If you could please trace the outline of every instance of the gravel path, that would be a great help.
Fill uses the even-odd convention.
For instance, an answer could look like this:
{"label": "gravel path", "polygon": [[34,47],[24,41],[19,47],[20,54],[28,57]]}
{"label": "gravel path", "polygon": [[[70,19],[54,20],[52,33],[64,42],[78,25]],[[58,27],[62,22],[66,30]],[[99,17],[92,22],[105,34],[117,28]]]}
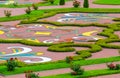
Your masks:
{"label": "gravel path", "polygon": [[4,22],[0,22],[0,25],[4,25],[3,26],[7,25],[14,26],[20,23],[20,20],[16,20],[18,21],[12,21]]}
{"label": "gravel path", "polygon": [[93,78],[120,78],[120,74],[113,74],[111,75],[107,75],[95,77],[90,77]]}

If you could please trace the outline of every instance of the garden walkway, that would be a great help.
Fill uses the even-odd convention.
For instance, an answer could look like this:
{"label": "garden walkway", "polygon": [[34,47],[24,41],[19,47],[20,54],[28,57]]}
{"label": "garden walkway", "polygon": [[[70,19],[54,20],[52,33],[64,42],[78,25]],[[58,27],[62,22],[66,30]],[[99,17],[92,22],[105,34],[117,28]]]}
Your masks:
{"label": "garden walkway", "polygon": [[[59,74],[70,73],[71,71],[71,69],[69,68],[64,68],[60,69],[49,70],[37,72],[35,73],[39,73],[39,76],[44,76],[55,75]],[[84,68],[86,70],[91,70],[102,69],[106,69],[107,68],[105,63],[101,64],[97,64],[93,65],[82,66],[82,68]],[[18,74],[16,75],[7,76],[4,78],[25,78],[25,74]],[[117,63],[115,64],[120,64],[120,62],[114,62],[114,64]],[[112,74],[109,78],[113,78]],[[102,77],[101,76],[101,78],[102,78]],[[116,78],[117,78],[117,77],[116,76]]]}
{"label": "garden walkway", "polygon": [[16,20],[18,21],[12,21],[4,22],[0,22],[0,25],[4,25],[3,26],[7,25],[14,26],[20,23],[20,20]]}
{"label": "garden walkway", "polygon": [[90,77],[93,78],[120,78],[120,74],[113,74],[111,75],[107,75],[95,77]]}
{"label": "garden walkway", "polygon": [[[0,17],[4,17],[4,10],[11,10],[12,12],[12,16],[16,15],[25,14],[25,11],[23,11],[27,8],[0,8]],[[93,4],[92,1],[94,0],[89,0],[89,4],[90,8],[120,8],[120,5],[103,5]],[[66,4],[61,6],[40,6],[39,9],[47,9],[60,8],[68,8],[73,7],[72,3],[73,5],[73,1],[68,1],[70,2],[66,2]],[[80,0],[81,4],[81,8],[83,4],[83,0]]]}

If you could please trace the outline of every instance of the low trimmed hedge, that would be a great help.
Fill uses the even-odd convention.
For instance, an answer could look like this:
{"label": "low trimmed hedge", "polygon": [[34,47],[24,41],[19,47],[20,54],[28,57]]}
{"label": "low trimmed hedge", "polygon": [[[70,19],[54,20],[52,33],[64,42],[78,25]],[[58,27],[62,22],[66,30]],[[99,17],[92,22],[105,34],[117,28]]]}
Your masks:
{"label": "low trimmed hedge", "polygon": [[44,20],[40,20],[38,21],[33,22],[36,23],[41,23],[46,24],[50,24],[58,26],[71,26],[84,27],[92,26],[101,27],[108,27],[108,24],[102,24],[96,23],[84,24],[78,24],[70,23],[72,24],[66,23],[68,24],[64,23],[56,22],[52,22]]}
{"label": "low trimmed hedge", "polygon": [[118,21],[119,23],[120,19],[120,18],[114,18],[113,21]]}
{"label": "low trimmed hedge", "polygon": [[[46,13],[41,16],[35,17],[36,19],[32,21],[26,20],[21,21],[21,23],[25,23],[23,24],[29,23],[33,23],[37,21],[39,19],[50,17],[60,13],[67,13],[72,12],[81,13],[81,12],[85,13],[83,12],[88,13],[120,13],[120,9],[106,9],[96,8],[98,9],[94,8],[61,8],[57,9],[49,9],[41,10],[45,12]],[[31,17],[31,19],[32,19],[32,18]]]}
{"label": "low trimmed hedge", "polygon": [[102,49],[99,45],[93,44],[81,44],[69,43],[65,43],[63,44],[59,44],[50,46],[47,50],[49,51],[58,52],[71,52],[75,51],[75,49],[71,47],[87,47],[91,49],[85,50],[76,51],[76,54],[80,55],[77,57],[86,58],[91,56],[91,53],[101,51]]}
{"label": "low trimmed hedge", "polygon": [[106,48],[119,49],[120,49],[120,46],[118,45],[109,44],[109,43],[116,42],[120,42],[120,39],[104,39],[106,40],[101,40],[98,42],[96,43],[99,45]]}

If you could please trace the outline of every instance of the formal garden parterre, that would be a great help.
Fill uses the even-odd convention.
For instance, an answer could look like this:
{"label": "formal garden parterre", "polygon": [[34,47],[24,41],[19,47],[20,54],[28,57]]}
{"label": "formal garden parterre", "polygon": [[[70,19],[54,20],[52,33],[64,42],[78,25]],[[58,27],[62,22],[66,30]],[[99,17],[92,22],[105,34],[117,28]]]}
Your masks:
{"label": "formal garden parterre", "polygon": [[[39,9],[37,4],[24,4],[23,7],[30,5],[29,7],[28,7],[24,10],[26,14],[25,14],[14,16],[10,10],[4,10],[4,13],[6,17],[1,17],[0,20],[2,22],[17,21],[21,21],[17,24],[7,25],[2,25],[2,23],[1,22],[0,31],[0,49],[1,47],[0,54],[0,73],[6,77],[7,78],[13,78],[11,77],[17,78],[17,76],[21,76],[21,78],[24,74],[24,78],[75,78],[82,77],[82,78],[98,76],[105,75],[111,75],[111,78],[113,77],[112,74],[119,74],[120,72],[120,67],[119,63],[120,59],[119,55],[120,51],[120,47],[119,45],[120,41],[119,37],[120,25],[119,21],[120,15],[120,9],[114,8],[110,9],[104,8],[89,8],[89,0],[84,0],[83,7],[85,8],[79,8],[81,5],[79,1],[73,1],[73,7],[71,8],[48,9]],[[43,71],[48,71],[53,70],[58,73],[54,75],[50,74],[48,75],[44,75],[38,74]],[[64,6],[67,2],[64,0],[60,0],[59,2],[58,0],[59,5]],[[15,4],[9,4],[7,5],[1,4],[5,6],[3,7],[8,7],[8,5],[11,5],[18,8],[18,4],[14,3]],[[52,1],[53,0],[49,0],[51,4],[48,6],[54,5]],[[63,69],[64,72],[63,73],[59,70],[57,69]],[[20,75],[15,75],[17,74],[22,74]],[[67,70],[70,69],[72,70]],[[33,73],[36,72],[38,73]],[[9,76],[12,75],[14,76]],[[53,76],[48,76],[51,75]]]}

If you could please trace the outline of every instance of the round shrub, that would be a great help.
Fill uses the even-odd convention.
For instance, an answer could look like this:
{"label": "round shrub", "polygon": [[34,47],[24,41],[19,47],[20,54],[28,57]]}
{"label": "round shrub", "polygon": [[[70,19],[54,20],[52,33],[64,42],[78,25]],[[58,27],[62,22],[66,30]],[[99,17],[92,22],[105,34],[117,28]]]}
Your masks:
{"label": "round shrub", "polygon": [[54,0],[50,0],[48,1],[52,4],[54,4]]}
{"label": "round shrub", "polygon": [[73,57],[71,56],[67,56],[65,60],[66,60],[66,63],[71,63],[73,59]]}
{"label": "round shrub", "polygon": [[73,5],[75,8],[79,7],[80,3],[79,1],[75,0],[73,1]]}
{"label": "round shrub", "polygon": [[65,0],[60,0],[59,5],[65,5]]}
{"label": "round shrub", "polygon": [[32,8],[35,10],[38,10],[38,6],[34,4],[32,4]]}
{"label": "round shrub", "polygon": [[9,58],[11,59],[7,60],[7,64],[6,64],[8,72],[9,71],[14,71],[16,66],[17,66],[17,64],[14,58]]}
{"label": "round shrub", "polygon": [[73,72],[72,71],[72,75],[74,73],[75,76],[75,74],[78,75],[82,75],[84,72],[84,68],[83,70],[79,64],[72,64],[71,66],[71,70],[75,71]]}

